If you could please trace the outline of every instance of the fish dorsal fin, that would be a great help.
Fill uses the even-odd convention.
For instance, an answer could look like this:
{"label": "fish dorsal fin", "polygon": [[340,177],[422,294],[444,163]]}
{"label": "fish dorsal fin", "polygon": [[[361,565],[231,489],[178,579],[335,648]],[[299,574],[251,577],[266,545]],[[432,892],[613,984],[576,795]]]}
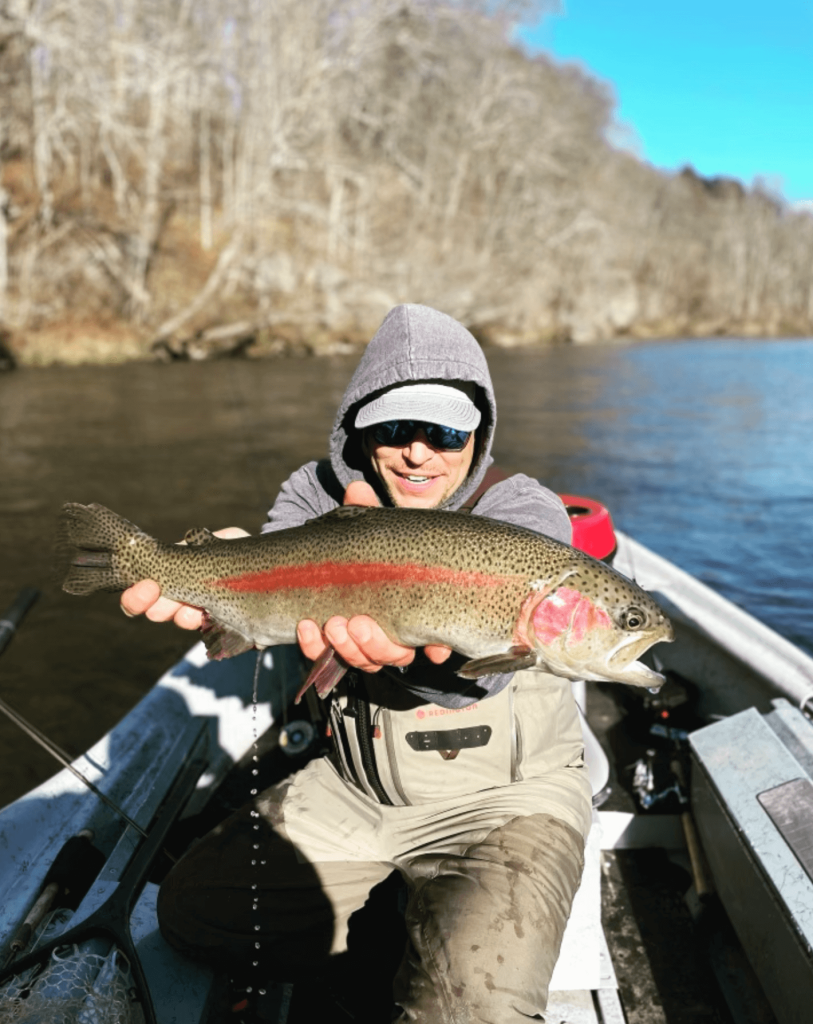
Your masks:
{"label": "fish dorsal fin", "polygon": [[379,506],[342,505],[320,516],[308,521],[311,524],[354,518],[363,514]]}
{"label": "fish dorsal fin", "polygon": [[213,533],[208,528],[202,527],[194,528],[187,531],[184,537],[184,543],[189,546],[199,546],[207,544],[217,540]]}

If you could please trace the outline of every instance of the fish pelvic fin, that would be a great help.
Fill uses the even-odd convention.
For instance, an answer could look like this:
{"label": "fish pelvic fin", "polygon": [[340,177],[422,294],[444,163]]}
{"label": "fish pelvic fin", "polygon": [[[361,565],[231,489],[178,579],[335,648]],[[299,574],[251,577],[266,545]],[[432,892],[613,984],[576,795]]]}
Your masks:
{"label": "fish pelvic fin", "polygon": [[463,664],[457,672],[460,677],[467,679],[476,679],[489,674],[510,673],[536,667],[537,663],[537,655],[530,647],[515,645],[506,652],[477,659],[470,660]]}
{"label": "fish pelvic fin", "polygon": [[307,678],[295,697],[295,703],[299,704],[303,695],[312,684],[314,686],[319,697],[324,700],[338,683],[347,671],[347,665],[341,661],[333,648],[329,646],[314,662]]}
{"label": "fish pelvic fin", "polygon": [[203,623],[201,627],[202,639],[206,647],[207,655],[210,660],[222,660],[233,657],[255,648],[255,642],[233,628],[212,617],[208,612],[204,612]]}
{"label": "fish pelvic fin", "polygon": [[155,541],[133,524],[100,504],[83,505],[76,503],[64,503],[59,519],[56,550],[57,572],[60,577],[65,573],[61,588],[69,594],[84,596],[99,591],[119,592],[143,578],[130,567],[130,560],[117,557],[118,552],[136,544],[155,544]]}

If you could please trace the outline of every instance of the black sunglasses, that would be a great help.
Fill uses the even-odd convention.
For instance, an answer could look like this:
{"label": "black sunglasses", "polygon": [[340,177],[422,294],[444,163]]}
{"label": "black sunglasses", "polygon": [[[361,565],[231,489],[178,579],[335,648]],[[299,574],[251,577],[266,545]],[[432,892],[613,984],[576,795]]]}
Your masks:
{"label": "black sunglasses", "polygon": [[454,451],[461,451],[467,443],[472,431],[464,431],[437,424],[411,420],[393,420],[373,425],[370,429],[376,443],[392,447],[402,447],[411,442],[419,429],[423,431],[431,447],[439,450]]}

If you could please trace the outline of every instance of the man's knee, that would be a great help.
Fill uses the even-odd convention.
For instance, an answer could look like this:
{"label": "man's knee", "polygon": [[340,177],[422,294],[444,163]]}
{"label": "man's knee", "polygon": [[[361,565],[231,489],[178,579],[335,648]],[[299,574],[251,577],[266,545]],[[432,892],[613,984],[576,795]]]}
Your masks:
{"label": "man's knee", "polygon": [[583,860],[583,839],[570,826],[545,814],[512,820],[458,857],[443,857],[433,863],[415,864],[417,877],[406,915],[411,945],[398,977],[398,1000],[408,1013],[436,1014],[439,1021],[520,1021],[541,1012],[546,1004],[548,985],[557,957],[572,900],[580,880]]}

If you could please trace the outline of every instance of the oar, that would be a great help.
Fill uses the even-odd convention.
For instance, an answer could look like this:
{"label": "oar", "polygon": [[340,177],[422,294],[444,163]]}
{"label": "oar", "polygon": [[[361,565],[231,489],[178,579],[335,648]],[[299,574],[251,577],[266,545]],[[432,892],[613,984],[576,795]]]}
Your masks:
{"label": "oar", "polygon": [[10,607],[0,619],[0,655],[11,640],[18,626],[28,611],[41,594],[38,590],[27,586],[21,590]]}

